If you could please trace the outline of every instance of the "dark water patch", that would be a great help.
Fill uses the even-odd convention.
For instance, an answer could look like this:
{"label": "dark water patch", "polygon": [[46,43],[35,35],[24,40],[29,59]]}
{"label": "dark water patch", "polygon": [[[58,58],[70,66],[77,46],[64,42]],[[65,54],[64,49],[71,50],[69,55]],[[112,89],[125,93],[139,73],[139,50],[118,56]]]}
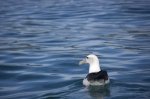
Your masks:
{"label": "dark water patch", "polygon": [[16,66],[18,65],[7,64],[9,65],[5,64],[1,64],[0,66],[0,70],[3,71],[13,71],[22,70],[28,68],[25,66],[18,66],[20,65]]}

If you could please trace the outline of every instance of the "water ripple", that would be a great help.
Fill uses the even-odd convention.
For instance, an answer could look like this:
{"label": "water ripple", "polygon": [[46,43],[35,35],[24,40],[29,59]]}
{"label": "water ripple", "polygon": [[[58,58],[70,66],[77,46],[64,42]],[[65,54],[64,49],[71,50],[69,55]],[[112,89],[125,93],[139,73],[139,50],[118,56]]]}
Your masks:
{"label": "water ripple", "polygon": [[[31,0],[14,1],[6,0],[0,2],[0,61],[0,98],[5,99],[23,98],[34,99],[46,99],[50,98],[57,99],[59,98],[64,99],[76,99],[80,97],[83,99],[95,99],[99,98],[101,99],[105,98],[114,99],[118,98],[123,99],[131,98],[142,99],[148,99],[149,97],[150,88],[149,84],[150,80],[149,76],[150,72],[149,66],[150,64],[150,33],[150,19],[149,0],[138,1],[140,0],[113,1],[105,0],[84,0],[80,1],[76,0],[37,0],[39,1]],[[78,62],[89,53],[95,53],[100,58],[101,68],[107,70],[111,81],[110,86],[93,88],[85,88],[82,84],[82,80],[88,72],[88,66],[78,66]]]}

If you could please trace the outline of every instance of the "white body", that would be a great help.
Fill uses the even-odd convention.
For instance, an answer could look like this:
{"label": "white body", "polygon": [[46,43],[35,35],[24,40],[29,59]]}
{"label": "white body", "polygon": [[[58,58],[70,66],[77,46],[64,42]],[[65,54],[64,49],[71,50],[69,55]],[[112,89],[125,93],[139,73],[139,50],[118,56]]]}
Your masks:
{"label": "white body", "polygon": [[83,85],[87,86],[94,85],[94,86],[98,85],[98,86],[107,84],[111,81],[109,79],[105,81],[103,80],[95,81],[91,82],[87,80],[87,79],[86,77],[83,81]]}

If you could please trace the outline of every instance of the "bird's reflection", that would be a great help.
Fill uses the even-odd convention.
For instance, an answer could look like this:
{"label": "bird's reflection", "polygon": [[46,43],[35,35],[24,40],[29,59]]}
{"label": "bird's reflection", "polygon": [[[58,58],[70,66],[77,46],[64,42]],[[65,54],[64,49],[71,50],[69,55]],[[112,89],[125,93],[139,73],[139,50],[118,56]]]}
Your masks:
{"label": "bird's reflection", "polygon": [[104,99],[104,97],[110,96],[110,92],[109,85],[104,85],[106,86],[89,86],[88,89],[89,94],[92,98],[97,99]]}

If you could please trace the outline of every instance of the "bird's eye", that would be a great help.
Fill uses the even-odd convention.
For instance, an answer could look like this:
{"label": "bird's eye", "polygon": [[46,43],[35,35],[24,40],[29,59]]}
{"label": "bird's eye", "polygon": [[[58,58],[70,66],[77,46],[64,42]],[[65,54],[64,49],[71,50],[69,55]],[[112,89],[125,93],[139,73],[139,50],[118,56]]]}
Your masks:
{"label": "bird's eye", "polygon": [[88,59],[90,57],[85,57]]}

